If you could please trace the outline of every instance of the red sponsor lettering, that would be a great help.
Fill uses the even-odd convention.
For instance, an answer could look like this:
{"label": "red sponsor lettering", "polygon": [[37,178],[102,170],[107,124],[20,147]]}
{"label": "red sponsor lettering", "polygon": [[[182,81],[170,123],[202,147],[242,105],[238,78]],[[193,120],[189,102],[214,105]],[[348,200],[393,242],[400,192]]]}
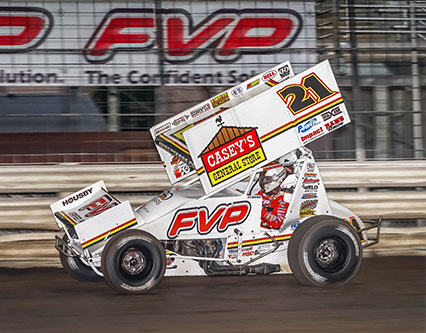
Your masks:
{"label": "red sponsor lettering", "polygon": [[203,234],[209,233],[222,216],[225,209],[226,209],[226,204],[225,206],[221,206],[217,207],[214,213],[213,213],[211,217],[208,217],[208,212],[207,208],[203,207],[199,210],[199,231],[202,235]]}
{"label": "red sponsor lettering", "polygon": [[197,226],[197,232],[202,235],[210,233],[216,226],[219,233],[226,231],[229,226],[243,223],[250,214],[251,206],[248,200],[227,205],[224,204],[217,206],[213,213],[209,216],[209,211],[207,207],[201,207],[178,210],[175,214],[173,219],[169,227],[167,234],[170,239],[176,238],[182,231],[190,230]]}
{"label": "red sponsor lettering", "polygon": [[301,137],[302,142],[303,142],[309,139],[313,138],[317,136],[323,132],[323,128],[321,127],[316,130],[306,135]]}
{"label": "red sponsor lettering", "polygon": [[207,172],[214,170],[260,147],[260,142],[255,130],[254,129],[246,133],[207,153],[201,156],[204,165]]}
{"label": "red sponsor lettering", "polygon": [[[164,9],[160,12],[162,25],[157,28],[155,12],[151,9],[115,9],[107,13],[85,47],[85,56],[88,61],[94,63],[102,63],[110,61],[116,52],[125,51],[142,51],[152,48],[155,43],[162,46],[163,53],[165,60],[171,63],[185,63],[193,61],[208,51],[217,62],[236,62],[243,54],[276,53],[291,45],[297,37],[302,27],[302,22],[300,14],[290,9],[247,9],[243,10],[227,9],[221,9],[209,15],[195,26],[191,14],[182,9]],[[157,40],[157,36],[162,36],[162,40]],[[156,31],[161,29],[161,33],[157,35]]]}
{"label": "red sponsor lettering", "polygon": [[0,10],[0,29],[8,32],[5,34],[0,34],[0,53],[15,53],[28,52],[43,43],[53,27],[53,19],[51,13],[42,8],[32,7],[2,7]]}
{"label": "red sponsor lettering", "polygon": [[22,16],[6,17],[2,16],[0,19],[0,27],[21,27],[24,29],[19,34],[1,35],[0,38],[0,45],[5,46],[3,45],[10,46],[24,45],[31,41],[35,39],[40,32],[44,24],[44,20],[38,17],[28,17]]}
{"label": "red sponsor lettering", "polygon": [[152,48],[155,42],[155,15],[152,9],[114,9],[107,13],[97,28],[92,36],[86,44],[84,53],[87,60],[94,63],[102,63],[107,62],[113,58],[115,52],[135,50],[144,51]]}
{"label": "red sponsor lettering", "polygon": [[117,205],[118,203],[113,200],[109,195],[103,195],[103,196],[90,203],[87,205],[80,208],[79,211],[83,211],[87,209],[88,213],[84,215],[87,217],[93,217]]}
{"label": "red sponsor lettering", "polygon": [[238,224],[239,222],[244,220],[247,215],[248,217],[248,212],[250,207],[249,204],[245,203],[247,204],[241,204],[236,206],[232,206],[227,209],[225,214],[223,218],[218,227],[219,232],[220,231],[225,231],[228,227],[230,225]]}
{"label": "red sponsor lettering", "polygon": [[343,116],[339,116],[339,117],[335,119],[330,121],[330,122],[325,124],[326,129],[329,131],[330,131],[342,125],[344,121],[344,117]]}
{"label": "red sponsor lettering", "polygon": [[187,211],[179,211],[176,213],[168,232],[168,237],[170,238],[174,238],[178,235],[180,231],[185,230],[189,230],[193,228],[195,224],[195,219],[198,215],[198,211],[196,210],[189,210]]}
{"label": "red sponsor lettering", "polygon": [[303,182],[304,184],[307,183],[315,183],[319,182],[319,179],[317,179],[305,178]]}
{"label": "red sponsor lettering", "polygon": [[124,25],[127,29],[136,28],[154,28],[154,22],[153,18],[116,18],[111,20],[109,24],[96,42],[93,48],[89,53],[92,56],[101,56],[107,54],[109,49],[114,45],[118,44],[121,45],[130,44],[135,45],[135,44],[144,46],[150,41],[151,37],[149,33],[122,33],[122,28]]}
{"label": "red sponsor lettering", "polygon": [[235,20],[232,18],[220,18],[208,23],[205,27],[201,27],[192,34],[185,33],[185,26],[187,23],[180,17],[173,17],[168,19],[166,28],[169,48],[166,52],[171,59],[185,58],[192,57],[194,49],[200,49],[207,46],[224,33],[224,28],[230,25]]}
{"label": "red sponsor lettering", "polygon": [[[252,17],[248,18],[241,18],[224,43],[221,49],[218,50],[218,55],[221,57],[235,56],[236,52],[245,48],[259,48],[272,47],[276,45],[278,41],[284,41],[289,36],[294,24],[292,20],[287,18],[276,18],[270,17],[266,18],[256,17]],[[254,30],[260,27],[263,29],[272,29],[272,34],[262,36],[249,36],[249,33]]]}
{"label": "red sponsor lettering", "polygon": [[272,79],[276,76],[277,72],[275,70],[271,70],[273,71],[270,71],[264,74],[262,78],[263,81],[267,81]]}
{"label": "red sponsor lettering", "polygon": [[[172,63],[187,63],[193,61],[208,51],[217,62],[229,63],[237,61],[243,54],[268,54],[277,53],[290,46],[298,36],[302,28],[302,20],[299,13],[290,9],[264,9],[260,8],[239,10],[235,9],[221,9],[207,16],[194,26],[192,14],[182,9],[162,9],[157,13],[152,9],[125,8],[127,9],[114,9],[106,14],[84,47],[84,55],[87,61],[94,63],[104,63],[110,61],[117,52],[146,51],[157,45],[161,46],[165,61]],[[0,27],[10,29],[10,34],[0,36],[0,52],[26,52],[42,44],[53,27],[53,19],[52,14],[43,8],[29,7],[0,7]],[[156,25],[158,19],[157,14],[160,14],[160,26]]]}

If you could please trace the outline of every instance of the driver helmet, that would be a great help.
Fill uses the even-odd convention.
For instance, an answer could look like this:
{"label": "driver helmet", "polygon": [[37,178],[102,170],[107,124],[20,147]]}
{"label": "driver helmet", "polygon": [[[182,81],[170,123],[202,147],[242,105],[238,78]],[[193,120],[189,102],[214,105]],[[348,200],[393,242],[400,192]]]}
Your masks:
{"label": "driver helmet", "polygon": [[259,183],[261,188],[264,193],[269,193],[273,191],[278,191],[279,187],[286,177],[289,169],[284,167],[282,164],[277,161],[273,161],[265,166],[264,171],[260,175]]}

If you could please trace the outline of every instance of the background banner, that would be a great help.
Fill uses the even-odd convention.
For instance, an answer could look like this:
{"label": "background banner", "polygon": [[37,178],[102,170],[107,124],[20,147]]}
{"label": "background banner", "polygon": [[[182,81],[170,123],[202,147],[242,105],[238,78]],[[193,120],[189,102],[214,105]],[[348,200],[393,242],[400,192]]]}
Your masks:
{"label": "background banner", "polygon": [[74,86],[125,85],[235,85],[284,60],[293,60],[295,72],[305,69],[316,62],[316,55],[308,51],[316,48],[315,10],[313,1],[244,1],[236,2],[180,1],[161,1],[161,9],[152,2],[130,1],[99,2],[91,1],[9,1],[0,6],[0,86],[24,85],[29,86],[62,85]]}

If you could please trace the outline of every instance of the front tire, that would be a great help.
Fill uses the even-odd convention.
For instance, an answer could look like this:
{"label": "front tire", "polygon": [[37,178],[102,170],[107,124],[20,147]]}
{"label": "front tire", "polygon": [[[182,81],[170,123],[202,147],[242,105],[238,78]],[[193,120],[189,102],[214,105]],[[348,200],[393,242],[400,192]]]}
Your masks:
{"label": "front tire", "polygon": [[128,230],[121,233],[110,240],[106,245],[102,254],[102,270],[107,283],[115,290],[124,294],[142,294],[147,292],[156,287],[163,279],[166,267],[166,261],[165,252],[163,246],[155,237],[148,233],[140,230]]}
{"label": "front tire", "polygon": [[289,265],[296,279],[303,284],[312,286],[341,285],[348,283],[358,272],[362,259],[362,248],[360,240],[357,233],[350,224],[332,216],[316,216],[305,221],[298,226],[289,241],[288,254]]}

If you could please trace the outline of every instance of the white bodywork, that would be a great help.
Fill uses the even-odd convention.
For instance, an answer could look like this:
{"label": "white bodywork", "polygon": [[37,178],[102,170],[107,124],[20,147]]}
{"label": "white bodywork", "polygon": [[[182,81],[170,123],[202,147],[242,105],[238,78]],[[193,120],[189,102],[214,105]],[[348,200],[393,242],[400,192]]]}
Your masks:
{"label": "white bodywork", "polygon": [[[357,229],[364,227],[362,222],[354,213],[335,202],[329,201],[316,163],[307,149],[302,149],[303,155],[293,163],[295,173],[286,179],[283,186],[294,189],[293,193],[287,193],[286,198],[290,204],[283,226],[275,231],[261,227],[260,220],[262,205],[262,198],[256,194],[260,188],[255,183],[257,176],[264,168],[253,169],[249,178],[231,185],[222,191],[209,195],[204,195],[203,189],[198,182],[166,191],[133,211],[128,202],[121,203],[90,219],[77,224],[75,229],[80,245],[76,250],[89,261],[99,268],[101,251],[116,227],[131,228],[138,228],[152,234],[164,243],[188,240],[219,240],[222,246],[219,257],[208,259],[240,266],[270,251],[254,263],[269,263],[281,265],[281,273],[290,273],[287,261],[287,242],[298,225],[313,215],[331,215],[344,219],[353,224],[353,219],[358,223],[353,226]],[[166,275],[206,275],[199,264],[201,258],[180,254],[173,251],[167,251],[168,265]],[[84,207],[100,200],[95,193],[77,200],[74,207]],[[96,183],[51,205],[53,212],[68,199],[74,197],[90,188],[95,188],[104,183]],[[283,157],[283,160],[292,158],[293,152]],[[130,223],[134,217],[137,222],[126,227],[125,223]],[[59,225],[66,230],[62,222],[55,217]],[[279,244],[277,250],[272,251]]]}
{"label": "white bodywork", "polygon": [[[100,181],[62,199],[51,205],[57,224],[66,232],[71,242],[72,251],[99,274],[102,251],[109,239],[122,230],[136,228],[151,233],[164,244],[167,256],[167,275],[207,275],[202,263],[215,261],[232,267],[265,263],[281,266],[280,273],[290,273],[287,261],[287,242],[298,225],[314,215],[326,215],[335,216],[345,220],[359,231],[364,227],[362,221],[351,211],[328,199],[317,165],[310,151],[304,145],[348,123],[350,119],[328,62],[323,62],[294,77],[289,63],[283,63],[250,80],[196,106],[152,128],[152,132],[167,172],[172,183],[196,173],[187,165],[193,163],[199,177],[188,183],[165,192],[134,210],[128,202],[121,203],[108,192],[104,183]],[[268,229],[261,226],[262,197],[258,195],[260,188],[257,184],[259,174],[267,164],[275,160],[285,165],[292,165],[294,171],[280,186],[286,189],[284,200],[290,204],[284,222],[279,229]],[[203,241],[207,249],[214,249],[214,255],[203,255],[196,247],[198,241]],[[172,144],[163,149],[173,135],[182,139],[174,156]],[[175,168],[184,163],[188,171],[178,177],[174,176]],[[265,82],[270,82],[273,78],[280,79],[268,88]],[[182,162],[182,147],[189,153]],[[221,95],[229,99],[218,103]],[[365,231],[360,238],[366,239]],[[277,75],[285,68],[283,75]],[[301,100],[299,92],[304,92]],[[249,85],[258,81],[254,86]]]}

